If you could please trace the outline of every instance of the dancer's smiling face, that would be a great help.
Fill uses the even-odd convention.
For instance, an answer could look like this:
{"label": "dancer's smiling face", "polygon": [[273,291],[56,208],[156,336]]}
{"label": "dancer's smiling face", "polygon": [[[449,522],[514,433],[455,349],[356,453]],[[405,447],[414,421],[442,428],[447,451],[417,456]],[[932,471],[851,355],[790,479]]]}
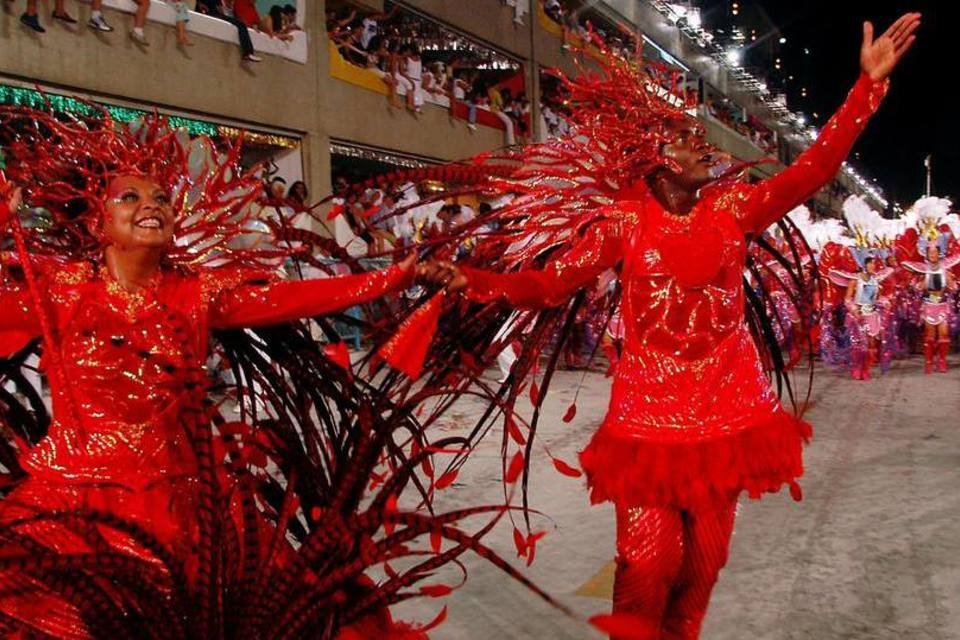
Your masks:
{"label": "dancer's smiling face", "polygon": [[934,243],[932,242],[928,244],[926,252],[926,257],[930,264],[935,265],[939,264],[940,256],[940,248]]}
{"label": "dancer's smiling face", "polygon": [[115,177],[108,185],[105,204],[105,212],[100,232],[107,244],[127,249],[140,248],[165,248],[172,245],[175,221],[170,193],[150,178],[132,175]]}

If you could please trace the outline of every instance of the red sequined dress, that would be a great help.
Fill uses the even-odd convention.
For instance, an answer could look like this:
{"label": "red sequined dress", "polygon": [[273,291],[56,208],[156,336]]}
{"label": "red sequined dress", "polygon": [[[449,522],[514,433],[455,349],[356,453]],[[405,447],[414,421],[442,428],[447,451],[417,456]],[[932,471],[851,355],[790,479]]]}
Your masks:
{"label": "red sequined dress", "polygon": [[769,383],[746,323],[742,278],[748,236],[758,234],[816,191],[834,175],[886,91],[887,83],[875,83],[863,75],[815,144],[782,173],[754,185],[740,183],[705,196],[687,215],[673,215],[648,193],[632,194],[601,210],[577,246],[543,270],[501,274],[466,268],[468,297],[479,301],[504,300],[514,307],[547,307],[561,304],[605,270],[619,264],[623,295],[621,312],[626,332],[622,360],[617,367],[607,416],[581,457],[595,501],[613,500],[621,504],[686,508],[726,504],[742,489],[754,497],[789,484],[794,497],[800,497],[796,479],[803,473],[801,444],[812,435],[809,425],[784,410]]}
{"label": "red sequined dress", "polygon": [[[134,293],[125,290],[104,270],[87,263],[70,265],[42,278],[49,296],[43,307],[53,327],[67,389],[51,376],[54,420],[45,439],[20,455],[28,477],[0,502],[0,524],[8,525],[39,511],[89,509],[106,512],[139,525],[179,557],[189,559],[196,543],[196,464],[181,414],[187,404],[206,392],[205,365],[209,330],[269,325],[336,311],[408,286],[413,275],[398,266],[374,273],[294,282],[269,281],[261,274],[225,269],[205,269],[189,274],[165,270],[151,286]],[[26,584],[28,599],[15,597],[14,582],[32,580],[21,574],[0,572],[4,595],[0,600],[0,611],[57,638],[88,638],[74,611],[36,596],[36,585]],[[41,331],[37,310],[26,291],[0,291],[4,311],[0,316],[0,336],[37,336]],[[32,545],[38,544],[65,553],[84,553],[86,543],[55,522],[26,524],[16,530]],[[151,562],[151,553],[116,531],[104,529],[104,535],[116,550]],[[0,558],[23,546],[6,540],[0,547]]]}

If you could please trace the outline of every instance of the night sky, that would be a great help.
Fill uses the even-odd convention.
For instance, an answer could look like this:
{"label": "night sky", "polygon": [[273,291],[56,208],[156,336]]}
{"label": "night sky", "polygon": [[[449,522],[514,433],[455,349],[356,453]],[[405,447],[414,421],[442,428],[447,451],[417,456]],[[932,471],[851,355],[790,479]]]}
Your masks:
{"label": "night sky", "polygon": [[[960,205],[960,111],[957,107],[957,65],[960,55],[960,0],[741,0],[740,5],[754,5],[753,10],[763,10],[788,41],[775,47],[777,56],[782,57],[782,73],[796,76],[791,83],[783,77],[791,109],[803,111],[819,128],[840,103],[857,77],[863,19],[870,19],[879,35],[900,15],[910,10],[924,13],[916,43],[892,75],[892,86],[886,101],[855,148],[855,163],[868,176],[876,177],[887,195],[906,206],[923,194],[925,175],[923,160],[928,153],[933,155],[933,194],[949,197]],[[730,17],[731,0],[706,0],[699,5],[705,9],[705,24],[736,20]],[[761,65],[773,67],[761,44],[753,61],[760,71]],[[800,95],[800,86],[807,87],[806,99]],[[738,17],[749,15],[749,6]]]}

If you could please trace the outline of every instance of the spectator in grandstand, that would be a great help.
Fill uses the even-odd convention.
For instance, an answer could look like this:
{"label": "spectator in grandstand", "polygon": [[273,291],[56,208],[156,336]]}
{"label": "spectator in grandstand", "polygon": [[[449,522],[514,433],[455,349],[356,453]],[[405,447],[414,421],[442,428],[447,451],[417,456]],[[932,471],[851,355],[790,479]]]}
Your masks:
{"label": "spectator in grandstand", "polygon": [[264,183],[263,203],[272,206],[280,206],[284,204],[287,187],[286,180],[279,176],[274,176]]}
{"label": "spectator in grandstand", "polygon": [[[26,9],[19,19],[22,24],[27,27],[38,33],[45,33],[46,29],[40,24],[37,9],[37,0],[27,0],[26,5]],[[8,3],[14,0],[6,0]]]}
{"label": "spectator in grandstand", "polygon": [[[38,33],[45,33],[46,29],[39,23],[37,0],[27,0],[25,12],[20,17],[20,23]],[[91,18],[87,26],[106,33],[114,30],[102,17],[102,0],[91,0]],[[65,9],[65,0],[56,0],[51,17],[66,24],[75,24],[78,22]],[[6,0],[11,3],[14,0]]]}
{"label": "spectator in grandstand", "polygon": [[130,38],[142,46],[149,46],[149,42],[146,38],[144,29],[150,5],[150,0],[136,0],[136,8],[133,21],[133,26],[129,34]]}
{"label": "spectator in grandstand", "polygon": [[503,123],[505,128],[505,138],[507,146],[512,146],[516,143],[513,120],[505,113],[504,109],[511,99],[510,89],[505,88],[501,89],[494,85],[489,88],[488,93],[490,109]]}
{"label": "spectator in grandstand", "polygon": [[505,4],[514,8],[514,22],[517,24],[523,24],[524,16],[529,12],[530,0],[505,0]]}
{"label": "spectator in grandstand", "polygon": [[297,11],[294,6],[289,4],[283,6],[275,5],[270,8],[267,18],[270,24],[270,28],[274,34],[283,39],[289,39],[283,36],[289,35],[292,39],[292,33],[300,29],[297,23]]}
{"label": "spectator in grandstand", "polygon": [[402,60],[397,42],[384,40],[383,53],[379,55],[376,60],[376,67],[381,73],[381,78],[388,87],[388,101],[393,107],[401,107],[398,90],[402,78],[401,69]]}
{"label": "spectator in grandstand", "polygon": [[381,25],[394,17],[399,9],[399,5],[395,5],[389,12],[370,15],[363,18],[361,22],[359,40],[359,48],[365,52],[369,52],[376,49],[379,45]]}
{"label": "spectator in grandstand", "polygon": [[587,30],[580,24],[580,8],[564,9],[562,25],[563,30],[562,47],[565,51],[571,49],[570,41],[570,37],[585,38],[588,34]]}
{"label": "spectator in grandstand", "polygon": [[175,12],[175,24],[177,44],[181,47],[193,46],[193,42],[189,40],[186,27],[189,20],[189,8],[185,0],[167,0],[172,6]]}
{"label": "spectator in grandstand", "polygon": [[489,103],[489,98],[482,82],[480,82],[475,71],[465,79],[465,100],[468,106],[468,128],[472,131],[476,130],[477,112],[478,107],[485,105]]}
{"label": "spectator in grandstand", "polygon": [[265,16],[261,16],[258,11],[254,0],[233,0],[234,4],[233,7],[236,18],[246,24],[248,28],[253,28],[271,37],[275,37],[287,41],[293,37],[284,31],[274,31],[273,26],[273,20],[269,15]]}
{"label": "spectator in grandstand", "polygon": [[290,4],[286,4],[281,9],[281,17],[280,28],[284,31],[290,33],[297,31],[301,29],[298,23],[298,14],[296,6]]}
{"label": "spectator in grandstand", "polygon": [[525,141],[529,141],[530,136],[532,132],[531,122],[532,118],[532,107],[530,101],[524,95],[519,102],[519,121],[522,128],[522,134]]}
{"label": "spectator in grandstand", "polygon": [[[356,16],[356,10],[352,10],[348,13],[344,14],[339,14],[334,11],[328,11],[326,15],[327,30],[329,38],[337,42],[343,37],[349,26],[354,20]],[[198,8],[200,1],[198,0]]]}
{"label": "spectator in grandstand", "polygon": [[401,72],[402,84],[406,91],[406,108],[416,114],[420,114],[423,101],[422,86],[423,66],[419,46],[415,43],[406,45],[401,51]]}
{"label": "spectator in grandstand", "polygon": [[422,83],[422,88],[425,94],[435,99],[439,98],[447,94],[446,80],[447,78],[443,63],[438,61],[433,63],[427,67],[423,74]]}
{"label": "spectator in grandstand", "polygon": [[543,5],[544,11],[548,17],[558,24],[562,24],[563,20],[563,10],[559,0],[541,0]]}
{"label": "spectator in grandstand", "polygon": [[335,41],[342,56],[351,63],[358,66],[368,66],[370,55],[360,47],[360,40],[362,36],[362,28],[359,26],[354,26],[341,32],[339,37]]}
{"label": "spectator in grandstand", "polygon": [[89,28],[102,32],[111,32],[115,30],[104,18],[102,10],[102,0],[92,0],[91,5],[91,14],[87,24]]}
{"label": "spectator in grandstand", "polygon": [[196,10],[229,23],[235,26],[238,32],[238,39],[243,60],[250,62],[259,62],[263,60],[255,52],[247,25],[236,17],[234,10],[234,0],[197,0]]}
{"label": "spectator in grandstand", "polygon": [[513,124],[516,135],[521,144],[525,144],[528,140],[529,130],[530,109],[529,102],[522,93],[518,96],[510,99],[503,110],[511,120]]}
{"label": "spectator in grandstand", "polygon": [[707,96],[704,103],[706,109],[709,115],[716,117],[717,115],[717,110],[712,96]]}
{"label": "spectator in grandstand", "polygon": [[309,196],[307,187],[305,182],[298,180],[291,185],[287,191],[285,199],[289,206],[298,209],[305,207]]}

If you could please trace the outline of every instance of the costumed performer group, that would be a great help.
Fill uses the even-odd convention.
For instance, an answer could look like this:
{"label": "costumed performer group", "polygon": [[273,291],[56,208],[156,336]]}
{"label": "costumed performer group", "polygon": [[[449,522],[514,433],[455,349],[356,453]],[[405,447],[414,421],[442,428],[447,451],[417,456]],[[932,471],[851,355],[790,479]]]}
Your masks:
{"label": "costumed performer group", "polygon": [[914,353],[923,352],[925,373],[945,372],[952,339],[957,333],[957,274],[960,270],[960,216],[950,212],[951,202],[944,198],[922,197],[899,218],[885,219],[858,196],[852,196],[843,204],[846,228],[836,220],[811,221],[805,206],[791,212],[790,218],[814,251],[822,283],[822,305],[819,325],[812,314],[803,319],[808,331],[813,327],[819,332],[819,353],[827,364],[849,371],[855,380],[870,380],[873,366],[880,364],[885,370],[894,359],[908,358]]}
{"label": "costumed performer group", "polygon": [[[613,501],[617,512],[617,561],[613,613],[594,621],[615,638],[697,638],[727,552],[740,493],[756,498],[786,486],[799,501],[803,443],[811,437],[811,426],[783,407],[767,375],[785,369],[768,314],[773,303],[744,282],[743,273],[757,262],[749,247],[775,222],[788,235],[797,229],[782,219],[835,175],[887,91],[891,72],[914,41],[921,15],[911,12],[875,39],[871,23],[864,24],[859,80],[814,144],[781,174],[752,185],[743,180],[745,168],[705,142],[705,133],[680,104],[664,98],[678,80],[611,57],[600,74],[563,80],[574,135],[486,156],[443,174],[467,184],[457,191],[515,196],[508,204],[465,225],[458,236],[420,248],[430,260],[416,267],[408,260],[386,270],[315,281],[277,282],[263,268],[291,255],[234,249],[223,239],[248,231],[246,177],[233,171],[236,154],[204,174],[200,196],[187,170],[191,156],[172,132],[155,122],[138,130],[73,122],[19,109],[2,112],[10,179],[25,190],[26,203],[51,213],[51,224],[24,231],[15,215],[21,191],[7,189],[3,220],[17,242],[1,325],[6,353],[20,356],[40,339],[55,406],[48,434],[29,422],[41,409],[5,408],[4,468],[14,470],[0,508],[0,629],[68,638],[97,637],[134,624],[174,638],[193,615],[196,637],[368,637],[408,631],[392,621],[385,606],[415,594],[402,591],[466,549],[475,550],[518,580],[525,580],[455,524],[470,513],[510,511],[509,505],[436,515],[399,508],[397,498],[433,446],[419,440],[408,458],[400,455],[380,421],[399,420],[418,439],[423,427],[410,423],[415,407],[397,408],[393,373],[380,386],[354,378],[350,360],[326,357],[304,329],[297,334],[310,358],[285,351],[287,375],[270,375],[272,352],[259,372],[290,419],[271,414],[251,425],[226,423],[212,407],[204,366],[211,332],[285,323],[364,304],[418,281],[441,290],[406,318],[376,356],[415,377],[423,368],[427,384],[473,374],[522,334],[524,344],[491,408],[504,413],[504,481],[528,474],[536,417],[521,434],[513,404],[523,388],[540,407],[557,354],[539,384],[527,381],[544,349],[562,344],[592,282],[605,273],[617,280],[607,310],[623,329],[607,418],[580,457],[594,502]],[[364,569],[410,552],[406,542],[429,532],[433,556],[408,572],[374,584]],[[780,263],[795,288],[788,298],[802,308],[814,288],[802,259]],[[264,330],[254,346],[231,353],[254,362],[260,352],[289,343]],[[309,419],[336,393],[351,399],[336,406],[342,413],[314,430]],[[924,272],[931,292],[950,286],[934,262]],[[331,468],[320,463],[347,443],[353,453]],[[473,251],[452,263],[466,235],[476,235]],[[365,511],[366,486],[385,484]],[[486,430],[479,427],[461,446],[467,452]],[[414,483],[425,499],[434,492],[432,468],[427,487]],[[386,459],[387,479],[373,475],[376,463]],[[442,330],[433,349],[427,348],[437,319]],[[299,547],[286,538],[308,525]],[[532,534],[517,545],[533,557]],[[278,468],[287,475],[283,484],[270,481]],[[463,365],[446,370],[453,353]],[[316,484],[331,484],[318,500]],[[442,539],[457,545],[443,553]]]}

